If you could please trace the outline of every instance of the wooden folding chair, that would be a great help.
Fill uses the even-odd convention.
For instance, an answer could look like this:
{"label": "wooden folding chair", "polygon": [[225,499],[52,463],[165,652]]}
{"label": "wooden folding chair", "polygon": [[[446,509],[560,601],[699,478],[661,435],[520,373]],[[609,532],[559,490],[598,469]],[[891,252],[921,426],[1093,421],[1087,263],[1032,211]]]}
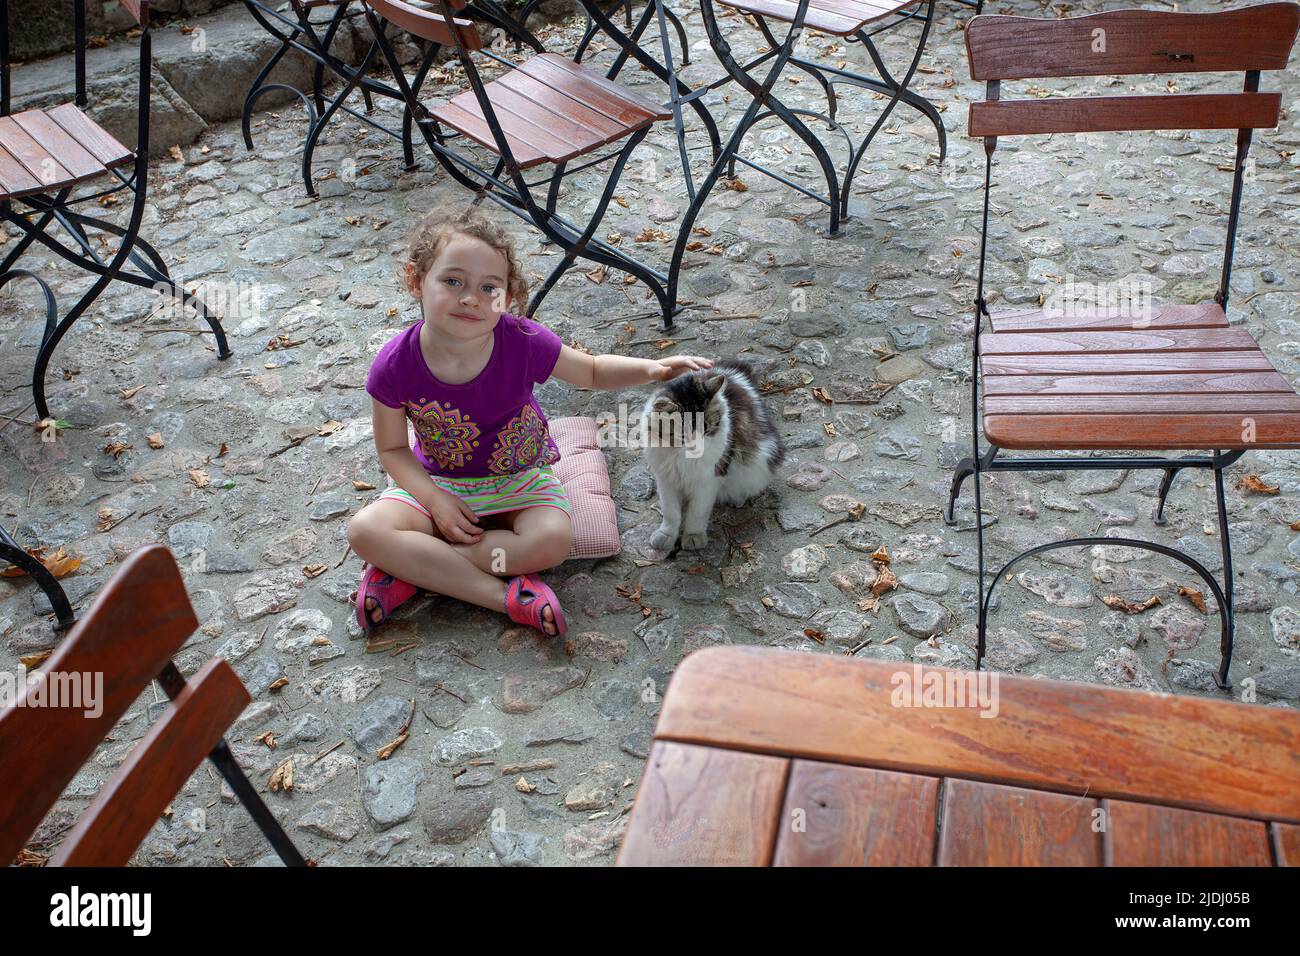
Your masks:
{"label": "wooden folding chair", "polygon": [[[146,205],[150,118],[151,44],[148,0],[120,0],[140,27],[137,139],[134,150],[126,148],[87,115],[85,0],[75,0],[75,102],[10,114],[11,87],[7,30],[0,32],[0,217],[18,228],[21,236],[0,262],[0,288],[18,278],[30,278],[39,285],[45,298],[47,312],[44,332],[33,371],[32,390],[39,420],[49,418],[44,380],[49,361],[61,339],[110,282],[117,280],[163,292],[193,306],[208,324],[216,340],[218,359],[232,355],[219,320],[199,298],[185,291],[172,277],[158,252],[138,235]],[[13,266],[33,242],[37,242],[98,278],[60,320],[53,292],[41,276]],[[77,211],[74,207],[123,190],[129,191],[133,200],[126,228]],[[118,242],[115,253],[106,259],[97,249],[86,230],[97,231]],[[80,187],[105,178],[113,182],[107,187],[72,195]],[[70,238],[71,244],[55,237],[57,226]],[[0,18],[7,18],[7,0],[0,0]],[[126,268],[128,257],[139,271]]]}
{"label": "wooden folding chair", "polygon": [[[292,16],[275,8],[268,0],[243,0],[251,16],[281,43],[253,80],[246,95],[241,120],[246,149],[254,149],[251,123],[255,102],[271,90],[285,90],[297,96],[307,112],[308,126],[302,147],[301,170],[307,194],[314,198],[318,196],[314,183],[313,160],[315,148],[332,118],[340,111],[402,142],[405,170],[416,169],[412,142],[413,124],[410,111],[404,109],[401,130],[393,129],[372,117],[376,95],[402,101],[401,91],[368,73],[380,49],[373,40],[357,67],[347,64],[336,56],[331,49],[343,23],[365,15],[364,5],[353,0],[291,0]],[[527,44],[542,53],[542,44],[494,0],[476,0],[466,8],[467,15],[505,30],[518,45]],[[314,61],[310,94],[286,83],[267,83],[272,71],[291,49]],[[438,49],[436,44],[425,51],[411,85],[417,94],[433,65]],[[342,87],[326,102],[324,85],[326,69],[344,81]],[[346,103],[356,89],[361,91],[365,109],[362,113]]]}
{"label": "wooden folding chair", "polygon": [[[560,261],[534,294],[525,311],[531,316],[557,281],[579,257],[627,272],[644,282],[656,296],[666,323],[672,313],[666,294],[667,276],[595,235],[628,160],[653,123],[670,117],[670,112],[595,71],[556,54],[541,53],[517,65],[484,49],[481,37],[471,21],[453,13],[465,8],[465,0],[439,0],[440,14],[428,13],[399,0],[365,0],[372,29],[428,147],[449,175],[475,193],[474,204],[486,197],[531,223],[564,252]],[[391,23],[431,43],[454,49],[471,87],[442,105],[427,109],[408,80],[385,35],[384,22]],[[562,177],[613,159],[613,165],[587,224],[579,225],[556,210]],[[471,55],[475,51],[507,68],[508,73],[485,84]],[[491,168],[460,147],[468,141],[487,149]],[[543,166],[547,169],[539,179],[529,183],[524,171]],[[539,203],[533,189],[546,188],[545,200]],[[618,143],[622,145],[602,155],[590,156]]]}
{"label": "wooden folding chair", "polygon": [[[1246,331],[1228,327],[1229,280],[1252,130],[1277,126],[1281,95],[1259,91],[1260,71],[1285,68],[1300,22],[1300,5],[1271,3],[1209,14],[1124,10],[1053,21],[1001,16],[978,16],[967,25],[966,42],[973,79],[987,81],[987,100],[970,104],[970,135],[984,138],[986,165],[972,360],[972,416],[980,415],[988,447],[981,451],[978,421],[973,425],[972,454],[957,465],[945,516],[953,524],[953,506],[965,479],[973,475],[980,595],[976,668],[984,657],[987,615],[994,587],[1021,560],[1050,550],[1080,545],[1124,546],[1149,550],[1180,561],[1199,575],[1213,595],[1221,621],[1221,661],[1214,679],[1227,690],[1233,642],[1233,568],[1222,471],[1251,449],[1300,448],[1300,399]],[[984,286],[992,160],[999,136],[1157,129],[1237,129],[1236,150],[1221,281],[1213,301],[1191,305],[1159,304],[1138,312],[1128,302],[1116,308],[1077,309],[1063,316],[1036,310],[989,314]],[[1164,503],[1176,472],[1190,467],[1213,470],[1224,575],[1222,589],[1204,565],[1182,551],[1152,542],[1116,537],[1075,538],[1034,547],[1009,560],[985,591],[981,474],[999,471],[1163,469],[1155,520],[1162,524]],[[1001,81],[1049,77],[1240,71],[1245,71],[1243,92],[1000,99]],[[1101,450],[1213,450],[1211,457],[998,458],[1002,449]],[[992,331],[981,335],[984,318]]]}
{"label": "wooden folding chair", "polygon": [[28,684],[17,704],[0,710],[0,863],[12,862],[70,781],[155,678],[171,700],[168,706],[75,824],[50,861],[53,865],[124,866],[206,755],[211,760],[286,865],[305,865],[305,861],[240,769],[222,735],[250,701],[249,694],[225,659],[211,659],[188,682],[170,660],[199,625],[175,561],[169,549],[155,544],[135,551],[102,589],[87,615],[74,627],[43,666],[37,684]]}

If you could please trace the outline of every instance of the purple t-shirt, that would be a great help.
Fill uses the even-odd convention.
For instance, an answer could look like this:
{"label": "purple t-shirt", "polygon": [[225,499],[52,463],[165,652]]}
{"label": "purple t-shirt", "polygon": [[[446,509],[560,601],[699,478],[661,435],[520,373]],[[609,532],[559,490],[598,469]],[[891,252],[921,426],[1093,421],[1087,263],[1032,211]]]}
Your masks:
{"label": "purple t-shirt", "polygon": [[546,382],[555,366],[563,343],[555,333],[530,319],[503,314],[495,327],[493,352],[480,375],[463,384],[447,384],[434,377],[425,362],[419,341],[422,319],[383,345],[367,374],[366,391],[385,406],[404,409],[417,437],[411,449],[431,475],[464,478],[511,474],[560,460],[560,452],[550,436],[546,417],[533,395],[533,384]]}

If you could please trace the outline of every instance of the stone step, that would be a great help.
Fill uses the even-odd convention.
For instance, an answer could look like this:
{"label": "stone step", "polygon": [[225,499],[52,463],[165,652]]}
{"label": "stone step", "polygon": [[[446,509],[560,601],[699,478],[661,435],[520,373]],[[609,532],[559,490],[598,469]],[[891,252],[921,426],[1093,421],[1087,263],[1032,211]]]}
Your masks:
{"label": "stone step", "polygon": [[[240,117],[246,93],[257,73],[279,47],[279,41],[262,29],[241,2],[188,21],[156,26],[151,30],[153,63],[151,101],[150,154],[165,155],[171,146],[192,143],[209,125]],[[137,104],[140,46],[137,38],[120,37],[105,46],[87,50],[88,113],[123,143],[134,148],[137,134]],[[74,58],[71,52],[17,66],[12,73],[14,111],[55,105],[74,99]],[[268,81],[306,89],[311,88],[311,61],[295,51],[283,57]],[[352,28],[344,27],[332,48],[342,60],[356,62],[365,48]],[[272,90],[257,100],[257,110],[271,109],[296,98],[288,90]]]}
{"label": "stone step", "polygon": [[[156,25],[151,29],[153,65],[151,95],[150,155],[165,155],[171,147],[190,144],[211,125],[240,117],[247,91],[259,71],[281,45],[254,18],[243,3],[235,3],[187,20]],[[138,39],[119,35],[104,46],[86,51],[88,112],[121,142],[133,148],[137,140],[138,110],[137,105],[140,47]],[[13,66],[12,111],[48,107],[74,100],[74,55],[70,52]],[[339,58],[354,65],[363,57],[372,36],[364,17],[356,17],[342,25],[330,50]],[[267,82],[308,90],[312,81],[312,61],[294,50],[281,60]],[[528,24],[532,28],[573,14],[574,0],[546,0]],[[288,89],[274,89],[257,98],[256,110],[265,111],[297,99]],[[394,47],[400,59],[408,63],[420,54],[412,43],[398,42]],[[175,10],[207,9],[213,5],[207,0],[172,0]],[[286,1],[274,9],[292,20],[292,7]],[[327,72],[325,80],[327,91],[339,85]],[[312,21],[324,18],[318,11]]]}

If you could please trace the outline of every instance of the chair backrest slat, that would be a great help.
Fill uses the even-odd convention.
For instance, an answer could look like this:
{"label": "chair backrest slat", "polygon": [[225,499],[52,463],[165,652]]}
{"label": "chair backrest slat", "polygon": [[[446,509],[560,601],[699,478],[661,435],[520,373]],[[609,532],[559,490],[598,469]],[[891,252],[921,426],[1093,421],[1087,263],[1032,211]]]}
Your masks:
{"label": "chair backrest slat", "polygon": [[965,32],[972,79],[985,81],[1053,77],[1268,70],[1285,68],[1300,22],[1300,6],[1285,1],[1204,14],[1142,10],[1118,10],[1065,19],[1039,19],[985,14],[971,20]]}
{"label": "chair backrest slat", "polygon": [[970,104],[970,136],[977,137],[1036,134],[1171,129],[1271,129],[1277,125],[1280,111],[1281,93],[1198,94],[1071,98],[974,102]]}
{"label": "chair backrest slat", "polygon": [[[101,591],[84,617],[74,626],[40,671],[39,685],[29,685],[20,700],[34,702],[37,688],[48,698],[80,685],[83,707],[43,707],[16,706],[0,709],[0,767],[3,773],[0,789],[0,866],[13,859],[68,784],[122,716],[198,627],[179,569],[169,549],[154,544],[134,552]],[[124,635],[128,636],[130,653],[124,653]],[[90,675],[74,683],[72,675]],[[100,699],[88,701],[92,692]]]}
{"label": "chair backrest slat", "polygon": [[199,670],[161,716],[80,818],[51,861],[52,866],[124,866],[182,787],[250,701],[250,695],[226,660],[215,657]]}
{"label": "chair backrest slat", "polygon": [[[482,39],[474,23],[468,19],[453,18],[450,25],[444,16],[422,10],[399,0],[364,0],[381,17],[409,32],[431,42],[454,48],[456,43],[452,28],[466,50],[474,51],[482,48]],[[458,9],[464,6],[465,2],[457,3],[449,1],[449,6]]]}

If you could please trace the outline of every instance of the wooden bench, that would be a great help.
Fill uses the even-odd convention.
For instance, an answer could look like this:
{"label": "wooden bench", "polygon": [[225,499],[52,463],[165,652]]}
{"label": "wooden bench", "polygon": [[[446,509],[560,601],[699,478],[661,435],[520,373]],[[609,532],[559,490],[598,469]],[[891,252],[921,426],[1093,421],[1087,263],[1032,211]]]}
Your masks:
{"label": "wooden bench", "polygon": [[[1293,710],[1064,682],[756,647],[719,647],[693,652],[671,678],[617,864],[631,865],[860,866],[1058,865],[1081,866],[1283,866],[1300,864],[1300,714]],[[953,689],[936,699],[927,696],[944,682],[970,689],[982,680],[988,696],[966,695],[975,706],[918,706],[928,699],[955,704]]]}

